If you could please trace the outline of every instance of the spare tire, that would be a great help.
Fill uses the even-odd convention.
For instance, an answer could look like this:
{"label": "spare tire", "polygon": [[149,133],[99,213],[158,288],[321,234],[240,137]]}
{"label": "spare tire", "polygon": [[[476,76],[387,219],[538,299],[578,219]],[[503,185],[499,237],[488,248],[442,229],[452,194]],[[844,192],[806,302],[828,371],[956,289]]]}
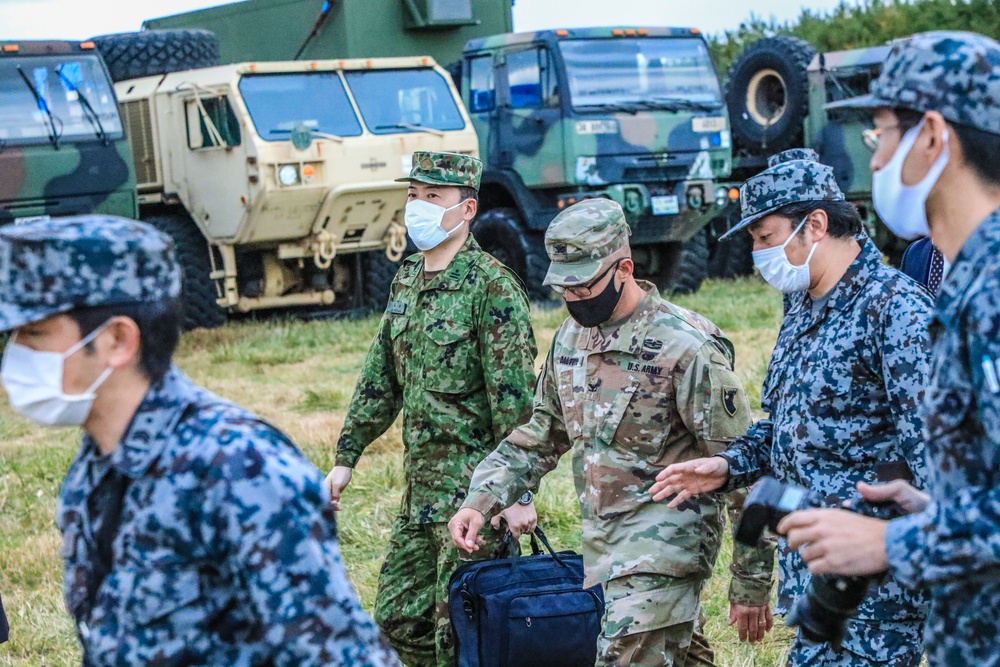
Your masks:
{"label": "spare tire", "polygon": [[728,70],[725,85],[725,96],[729,112],[734,147],[752,155],[769,155],[796,146],[801,146],[804,120],[808,114],[808,84],[807,69],[816,52],[808,42],[788,35],[761,39],[748,46]]}
{"label": "spare tire", "polygon": [[185,70],[221,65],[219,40],[213,32],[199,29],[155,30],[105,35],[92,38],[96,48],[102,55],[113,82]]}

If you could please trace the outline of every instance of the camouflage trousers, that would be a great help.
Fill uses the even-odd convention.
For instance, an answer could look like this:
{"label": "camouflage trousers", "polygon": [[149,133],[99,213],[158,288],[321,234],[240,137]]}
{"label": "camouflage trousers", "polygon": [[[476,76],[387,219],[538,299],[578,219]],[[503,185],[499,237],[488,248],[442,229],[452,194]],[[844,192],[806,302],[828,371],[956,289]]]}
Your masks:
{"label": "camouflage trousers", "polygon": [[852,620],[848,622],[846,636],[842,648],[837,651],[827,643],[817,644],[802,639],[801,632],[797,634],[788,654],[787,667],[919,667],[922,654],[922,621],[903,622],[885,622]]}
{"label": "camouflage trousers", "polygon": [[407,667],[452,667],[455,663],[454,644],[448,609],[448,585],[452,574],[462,562],[495,558],[501,555],[501,538],[487,523],[482,532],[484,542],[473,556],[455,548],[446,523],[415,523],[403,514],[395,519],[387,555],[380,571],[373,618]]}
{"label": "camouflage trousers", "polygon": [[610,580],[604,586],[606,608],[598,643],[597,666],[630,667],[661,667],[714,666],[714,654],[702,632],[703,617],[700,610],[699,598],[708,576],[677,578],[661,575],[639,574]]}

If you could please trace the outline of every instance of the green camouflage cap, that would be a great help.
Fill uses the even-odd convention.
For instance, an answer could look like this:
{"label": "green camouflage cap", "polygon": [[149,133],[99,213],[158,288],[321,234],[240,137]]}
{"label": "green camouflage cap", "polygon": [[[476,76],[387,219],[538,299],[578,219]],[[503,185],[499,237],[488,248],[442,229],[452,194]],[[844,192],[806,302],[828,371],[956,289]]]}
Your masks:
{"label": "green camouflage cap", "polygon": [[600,198],[584,200],[564,210],[553,219],[545,233],[545,247],[551,262],[543,285],[572,286],[588,283],[598,275],[607,259],[618,251],[627,246],[631,231],[620,205],[612,200]]}
{"label": "green camouflage cap", "polygon": [[172,239],[148,224],[114,216],[85,215],[0,227],[0,331],[9,330],[81,307],[102,306],[163,300],[179,297],[181,289],[181,273],[174,256]]}
{"label": "green camouflage cap", "polygon": [[870,109],[882,107],[911,109],[918,112],[937,111],[948,121],[994,134],[1000,134],[1000,112],[997,107],[1000,102],[1000,43],[979,34],[953,31],[919,33],[892,46],[879,78],[870,83],[870,94],[830,104],[826,108],[857,108]]}
{"label": "green camouflage cap", "polygon": [[410,182],[414,181],[434,185],[469,187],[479,190],[483,167],[482,162],[477,158],[468,155],[446,152],[415,151],[412,156],[412,166],[409,176],[397,179],[396,182]]}
{"label": "green camouflage cap", "polygon": [[845,197],[837,184],[832,167],[819,163],[818,155],[813,149],[790,149],[771,156],[768,161],[768,169],[747,180],[740,188],[741,221],[719,239],[725,239],[765,216],[790,203],[813,201],[844,201]]}

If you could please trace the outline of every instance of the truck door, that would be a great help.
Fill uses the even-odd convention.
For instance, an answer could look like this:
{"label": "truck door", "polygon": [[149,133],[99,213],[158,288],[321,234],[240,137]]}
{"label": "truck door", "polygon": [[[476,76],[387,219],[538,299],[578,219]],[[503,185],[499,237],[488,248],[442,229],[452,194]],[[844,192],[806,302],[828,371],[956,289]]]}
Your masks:
{"label": "truck door", "polygon": [[495,149],[498,167],[516,170],[527,187],[564,184],[566,180],[564,166],[564,149],[558,79],[549,50],[543,46],[533,46],[528,48],[507,52],[496,68],[495,79],[498,87],[497,134]]}

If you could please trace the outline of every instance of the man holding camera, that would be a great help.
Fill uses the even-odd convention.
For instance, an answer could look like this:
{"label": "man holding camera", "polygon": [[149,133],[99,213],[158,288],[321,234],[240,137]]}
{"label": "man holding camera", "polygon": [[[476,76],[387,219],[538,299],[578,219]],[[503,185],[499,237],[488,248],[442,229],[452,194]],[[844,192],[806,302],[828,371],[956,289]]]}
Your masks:
{"label": "man holding camera", "polygon": [[922,33],[894,46],[870,95],[848,101],[842,105],[872,110],[878,144],[873,160],[875,205],[896,233],[906,236],[927,235],[953,265],[940,290],[931,327],[933,366],[925,402],[927,451],[931,465],[928,496],[901,482],[878,487],[859,486],[869,500],[894,501],[913,514],[887,523],[835,509],[792,513],[779,525],[791,548],[798,548],[814,573],[861,575],[884,572],[909,586],[929,591],[931,600],[924,639],[930,665],[1000,665],[1000,378],[1000,162],[1000,43],[972,33]]}
{"label": "man holding camera", "polygon": [[[857,482],[874,481],[878,462],[899,461],[907,463],[921,486],[926,473],[919,409],[928,370],[929,348],[926,327],[931,308],[928,292],[898,271],[883,264],[880,252],[863,233],[858,213],[840,191],[831,168],[820,163],[812,150],[794,149],[771,157],[769,168],[741,186],[742,221],[729,234],[746,229],[754,239],[754,262],[766,281],[785,295],[785,314],[762,391],[762,408],[770,414],[718,456],[673,464],[660,473],[652,490],[657,501],[675,495],[668,506],[677,506],[699,493],[746,486],[767,474],[784,483],[806,487],[825,496],[852,497]],[[872,590],[847,626],[843,647],[811,643],[799,632],[789,654],[790,665],[848,666],[886,664],[917,667],[921,653],[922,600],[890,577]],[[786,544],[780,544],[778,614],[785,614],[809,584],[809,573],[798,554]]]}

